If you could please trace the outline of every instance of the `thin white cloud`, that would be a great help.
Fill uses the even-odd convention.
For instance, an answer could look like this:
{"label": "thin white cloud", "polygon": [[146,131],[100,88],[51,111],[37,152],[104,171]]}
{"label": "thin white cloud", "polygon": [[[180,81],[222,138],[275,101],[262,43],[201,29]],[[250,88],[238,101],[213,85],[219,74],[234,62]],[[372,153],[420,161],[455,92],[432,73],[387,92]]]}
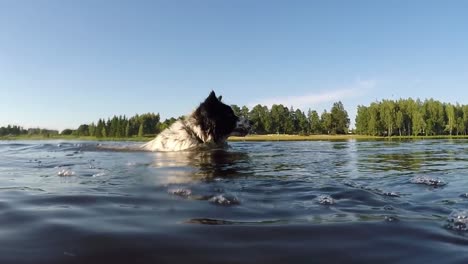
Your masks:
{"label": "thin white cloud", "polygon": [[303,96],[294,96],[280,97],[268,98],[262,99],[256,102],[249,104],[250,107],[254,106],[258,104],[263,105],[270,107],[274,104],[282,104],[286,106],[292,106],[296,108],[304,108],[324,103],[331,102],[335,102],[341,100],[357,97],[367,92],[367,90],[374,88],[376,85],[376,80],[365,80],[357,79],[354,83],[344,88],[339,88],[334,90],[302,95]]}

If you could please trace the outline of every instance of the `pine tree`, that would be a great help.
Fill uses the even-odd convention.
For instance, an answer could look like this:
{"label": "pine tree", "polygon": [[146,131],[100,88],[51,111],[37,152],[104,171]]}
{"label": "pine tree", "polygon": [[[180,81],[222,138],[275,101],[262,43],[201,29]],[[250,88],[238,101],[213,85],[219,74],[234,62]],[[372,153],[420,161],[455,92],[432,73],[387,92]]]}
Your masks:
{"label": "pine tree", "polygon": [[139,127],[138,136],[139,137],[143,137],[144,133],[144,127],[142,122]]}

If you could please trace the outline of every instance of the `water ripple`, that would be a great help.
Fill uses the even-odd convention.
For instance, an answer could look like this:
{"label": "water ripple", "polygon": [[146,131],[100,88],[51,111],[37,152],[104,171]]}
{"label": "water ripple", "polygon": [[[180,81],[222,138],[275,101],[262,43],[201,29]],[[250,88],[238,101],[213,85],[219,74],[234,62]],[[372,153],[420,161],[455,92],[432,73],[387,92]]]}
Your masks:
{"label": "water ripple", "polygon": [[122,142],[107,142],[115,151],[101,147],[96,142],[52,141],[0,141],[0,243],[5,246],[0,250],[0,263],[63,263],[67,262],[86,263],[106,262],[121,263],[141,262],[146,263],[309,263],[311,258],[318,262],[341,263],[352,261],[359,263],[427,263],[442,258],[445,263],[463,263],[468,259],[467,206],[468,140],[378,141],[255,142],[231,143],[231,149],[199,152],[153,153],[124,150],[138,143]]}

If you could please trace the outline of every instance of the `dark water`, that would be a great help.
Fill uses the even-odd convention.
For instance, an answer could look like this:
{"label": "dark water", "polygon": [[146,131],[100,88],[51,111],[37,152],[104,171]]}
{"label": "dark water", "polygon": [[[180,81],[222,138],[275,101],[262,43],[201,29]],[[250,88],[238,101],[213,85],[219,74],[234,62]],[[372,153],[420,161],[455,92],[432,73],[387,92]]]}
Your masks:
{"label": "dark water", "polygon": [[[401,142],[376,141],[372,142],[305,142],[231,143],[231,150],[191,153],[158,153],[105,151],[97,149],[95,142],[33,141],[0,141],[0,263],[468,263],[468,140],[425,140]],[[119,146],[133,143],[104,143]]]}

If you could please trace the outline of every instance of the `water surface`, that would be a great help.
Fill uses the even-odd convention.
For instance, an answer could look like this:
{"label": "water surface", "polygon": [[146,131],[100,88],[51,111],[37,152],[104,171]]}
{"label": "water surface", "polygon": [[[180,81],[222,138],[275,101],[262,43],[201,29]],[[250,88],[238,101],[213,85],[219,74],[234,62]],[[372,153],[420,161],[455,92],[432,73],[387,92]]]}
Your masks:
{"label": "water surface", "polygon": [[[468,140],[423,140],[419,141],[375,141],[241,142],[231,143],[231,149],[199,152],[157,153],[102,150],[93,142],[47,141],[0,141],[0,263],[296,263],[468,263]],[[102,144],[109,146],[130,146],[135,143],[115,142]]]}

